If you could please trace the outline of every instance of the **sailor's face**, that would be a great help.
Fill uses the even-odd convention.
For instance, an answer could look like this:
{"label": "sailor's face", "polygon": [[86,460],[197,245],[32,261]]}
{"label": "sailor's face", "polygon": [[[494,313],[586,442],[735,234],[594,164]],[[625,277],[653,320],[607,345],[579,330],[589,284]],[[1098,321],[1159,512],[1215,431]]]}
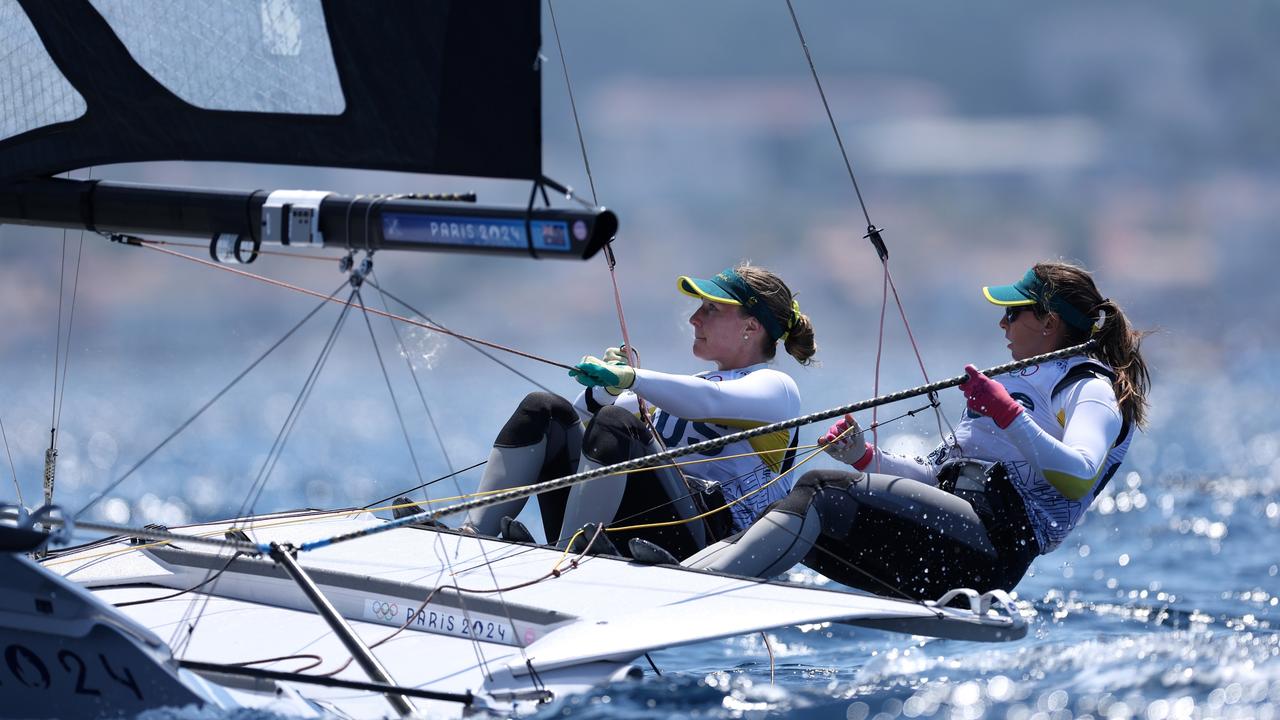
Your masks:
{"label": "sailor's face", "polygon": [[720,368],[735,367],[736,358],[741,355],[746,344],[744,340],[748,318],[739,306],[713,302],[704,300],[688,320],[694,328],[694,340],[692,351],[695,356],[701,359],[717,363]]}
{"label": "sailor's face", "polygon": [[1004,331],[1013,360],[1020,360],[1054,350],[1057,338],[1049,326],[1057,324],[1049,322],[1049,316],[1040,317],[1028,307],[1011,308],[1002,315],[999,324]]}

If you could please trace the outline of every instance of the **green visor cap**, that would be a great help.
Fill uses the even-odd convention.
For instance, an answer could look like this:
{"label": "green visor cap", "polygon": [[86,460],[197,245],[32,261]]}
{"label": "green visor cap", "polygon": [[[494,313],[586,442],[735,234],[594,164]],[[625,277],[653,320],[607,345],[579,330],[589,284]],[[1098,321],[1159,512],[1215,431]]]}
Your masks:
{"label": "green visor cap", "polygon": [[748,313],[759,320],[769,335],[771,341],[775,341],[783,335],[784,331],[766,304],[733,268],[727,268],[708,280],[683,276],[679,277],[677,282],[678,288],[682,293],[698,299],[719,303],[742,306]]}
{"label": "green visor cap", "polygon": [[991,303],[1002,307],[1023,306],[1037,304],[1059,315],[1068,325],[1083,330],[1089,329],[1092,324],[1085,314],[1058,296],[1051,293],[1047,304],[1044,300],[1046,287],[1045,283],[1032,268],[1016,283],[1009,285],[983,287],[984,296]]}

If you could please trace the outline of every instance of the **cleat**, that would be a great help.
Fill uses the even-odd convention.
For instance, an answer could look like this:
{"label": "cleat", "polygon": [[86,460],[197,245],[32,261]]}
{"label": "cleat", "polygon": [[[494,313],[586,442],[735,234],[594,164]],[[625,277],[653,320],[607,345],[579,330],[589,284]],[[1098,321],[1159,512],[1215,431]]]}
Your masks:
{"label": "cleat", "polygon": [[650,565],[679,565],[679,561],[668,551],[657,544],[641,538],[632,538],[628,544],[628,548],[634,561],[641,564]]}
{"label": "cleat", "polygon": [[525,524],[515,519],[505,515],[501,520],[501,529],[499,537],[508,541],[535,544],[537,543]]}

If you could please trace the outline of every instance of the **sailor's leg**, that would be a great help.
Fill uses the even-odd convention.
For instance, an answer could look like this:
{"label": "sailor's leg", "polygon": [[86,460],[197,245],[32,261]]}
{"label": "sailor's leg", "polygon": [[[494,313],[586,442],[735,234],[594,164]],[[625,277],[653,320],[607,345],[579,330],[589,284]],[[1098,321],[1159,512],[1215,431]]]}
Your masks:
{"label": "sailor's leg", "polygon": [[821,509],[824,529],[803,563],[837,582],[878,594],[919,599],[935,599],[952,588],[967,587],[983,591],[1002,585],[1003,563],[988,536],[984,524],[968,502],[935,487],[912,480],[873,473],[848,483],[826,483],[814,504]]}
{"label": "sailor's leg", "polygon": [[818,472],[805,473],[787,496],[775,503],[755,522],[741,533],[706,548],[681,564],[688,567],[713,570],[733,574],[768,578],[784,572],[802,560],[811,550],[823,527],[822,517],[815,506],[823,482],[830,475],[845,477],[844,473]]}
{"label": "sailor's leg", "polygon": [[[698,515],[697,508],[678,474],[669,468],[624,475],[609,476],[578,484],[571,489],[560,539],[565,541],[587,522],[621,525],[636,525],[687,519]],[[582,462],[579,469],[585,471],[653,453],[659,450],[648,436],[648,430],[638,418],[621,408],[605,407],[599,412],[588,427],[583,442]],[[687,555],[703,545],[704,530],[700,520],[666,528],[611,534],[610,539],[621,549],[631,537],[643,537],[657,543],[678,556]]]}
{"label": "sailor's leg", "polygon": [[[576,465],[581,432],[576,413],[568,401],[554,394],[538,392],[525,397],[499,433],[487,463],[478,491],[485,492],[510,489],[569,474]],[[519,499],[471,511],[467,514],[466,523],[482,535],[497,535],[503,515],[514,517],[523,509],[526,500]],[[548,538],[558,535],[562,508],[564,491],[552,491],[540,504]]]}

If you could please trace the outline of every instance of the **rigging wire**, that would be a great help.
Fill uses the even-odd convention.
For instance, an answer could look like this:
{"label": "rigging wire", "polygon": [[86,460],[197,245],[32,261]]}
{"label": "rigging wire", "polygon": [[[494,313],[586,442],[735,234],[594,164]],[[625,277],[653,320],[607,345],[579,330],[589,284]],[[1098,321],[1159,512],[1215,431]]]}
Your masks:
{"label": "rigging wire", "polygon": [[353,290],[333,326],[297,396],[284,421],[250,490],[250,497],[237,513],[237,517],[252,516],[269,479],[284,451],[303,409],[310,397],[328,360],[343,326],[348,318],[353,305],[351,301],[358,297],[358,290]]}
{"label": "rigging wire", "polygon": [[[351,301],[357,293],[353,290],[332,328],[295,401],[284,421],[254,481],[236,514],[237,519],[248,516],[245,533],[253,529],[252,512],[266,486],[268,480],[284,450],[285,446],[299,415],[318,379],[352,306]],[[180,621],[176,624],[170,643],[176,654],[184,653],[188,647],[196,629],[213,597],[217,584],[217,578],[213,577],[214,583],[209,592],[189,603]],[[211,571],[206,571],[206,582],[210,579]]]}
{"label": "rigging wire", "polygon": [[[58,313],[56,332],[55,352],[53,367],[53,384],[50,437],[50,445],[46,451],[43,481],[44,505],[53,504],[54,486],[56,473],[57,445],[57,436],[63,402],[65,398],[65,386],[71,351],[71,342],[75,308],[78,295],[78,286],[84,243],[84,229],[79,232],[79,244],[76,257],[75,275],[66,332],[66,351],[64,356],[62,345],[63,332],[62,327],[67,248],[67,230],[63,228],[62,239],[62,251],[60,259]],[[61,387],[59,383],[59,364],[61,360]],[[88,172],[88,178],[92,180],[92,167]],[[66,176],[69,180],[72,174],[68,172]]]}
{"label": "rigging wire", "polygon": [[[366,311],[362,316],[364,320],[369,334],[370,344],[374,352],[392,404],[408,452],[418,480],[425,487],[425,479],[419,462],[397,397],[379,347],[369,315]],[[353,298],[359,301],[363,308],[363,297],[357,288],[353,293]],[[431,502],[429,494],[424,490],[424,496],[427,502]]]}
{"label": "rigging wire", "polygon": [[[369,335],[401,427],[404,438],[412,460],[419,483],[423,485],[423,495],[429,509],[432,503],[423,475],[412,446],[407,427],[404,422],[389,374],[383,361],[366,307],[358,288],[367,280],[373,269],[372,259],[373,251],[368,248],[368,240],[371,235],[370,226],[372,211],[375,206],[395,196],[381,196],[366,206],[364,220],[364,235],[366,242],[366,256],[358,276],[353,274],[352,279],[356,289],[355,296],[360,302]],[[473,653],[486,676],[491,676],[487,658],[478,638],[473,635],[471,639]],[[452,563],[444,546],[443,538],[437,534],[434,548],[437,558],[452,572]],[[497,580],[483,543],[478,543],[486,567],[496,587]],[[468,623],[472,623],[470,611],[463,600],[459,598],[464,620]],[[509,622],[514,629],[514,623],[509,609],[500,595],[500,603]],[[404,346],[400,341],[398,329],[395,334],[401,351],[404,352]],[[417,385],[416,374],[410,364],[410,373]],[[525,651],[521,648],[522,657]],[[385,307],[385,297],[382,298]],[[423,402],[425,407],[425,396]]]}
{"label": "rigging wire", "polygon": [[[926,384],[930,381],[900,298],[893,282],[888,263],[888,252],[881,235],[881,231],[872,221],[846,149],[833,115],[808,44],[791,0],[786,0],[786,4],[834,136],[867,226],[866,238],[871,241],[876,250],[884,270],[884,282],[886,289],[882,299],[880,333],[877,345],[875,377],[873,383],[873,395],[879,395],[879,370],[884,337],[884,316],[887,303],[887,289],[893,287],[893,295],[914,353]],[[940,433],[947,437],[942,431],[942,425],[945,421],[950,429],[950,424],[936,408],[935,413]],[[876,409],[873,408],[873,425],[876,419]],[[873,437],[873,441],[878,441],[878,437]]]}
{"label": "rigging wire", "polygon": [[[155,246],[152,241],[128,235],[118,235],[129,243],[216,269],[228,272],[313,297],[336,303],[340,302],[332,296],[327,297],[318,292],[275,279],[263,276],[182,253]],[[496,343],[469,336],[428,322],[423,322],[385,312],[374,308],[367,308],[368,312],[463,340],[570,371],[572,366]]]}
{"label": "rigging wire", "polygon": [[[397,345],[406,362],[417,393],[444,460],[449,473],[446,477],[452,477],[456,493],[462,494],[461,486],[447,447],[425,395],[415,367],[400,332],[399,327],[394,321],[387,319],[396,340]],[[389,311],[386,294],[380,287],[372,285],[378,291],[384,310]],[[424,489],[424,494],[429,500],[429,494],[425,490],[430,484],[438,481],[425,482],[419,477],[420,485],[413,489]],[[370,276],[374,275],[371,270]]]}
{"label": "rigging wire", "polygon": [[[376,288],[379,292],[417,316],[421,317],[429,324],[443,330],[444,334],[457,338],[482,355],[495,363],[546,392],[552,392],[549,388],[530,377],[479,346],[466,337],[448,331],[446,327],[389,291],[381,287],[374,278],[367,278],[364,283]],[[389,319],[396,318],[389,311],[385,314]]]}
{"label": "rigging wire", "polygon": [[3,422],[0,418],[0,435],[3,439],[6,453],[12,473],[13,481],[19,505],[25,507],[20,484],[7,438],[7,434],[4,430]]}
{"label": "rigging wire", "polygon": [[[592,196],[591,200],[594,205],[599,206],[598,197],[589,161],[584,134],[577,109],[568,66],[554,11],[554,0],[547,0],[555,38],[582,157]],[[616,311],[623,343],[622,348],[631,366],[639,368],[639,356],[630,338],[616,271],[617,261],[612,246],[615,238],[611,238],[605,245],[603,249],[611,281]],[[645,400],[638,395],[636,397],[639,415],[659,448],[666,450],[665,441],[654,425]],[[677,471],[689,492],[693,490],[693,485],[678,466]]]}
{"label": "rigging wire", "polygon": [[75,269],[72,294],[68,314],[66,352],[62,359],[62,366],[60,392],[57,399],[57,406],[54,418],[54,429],[60,425],[63,404],[66,396],[67,376],[71,352],[71,339],[77,302],[81,263],[84,247],[84,239],[82,230],[76,257]]}
{"label": "rigging wire", "polygon": [[[968,375],[960,375],[869,399],[847,404],[738,432],[554,479],[536,485],[537,490],[507,490],[491,494],[487,497],[453,505],[434,512],[426,512],[400,518],[376,527],[341,534],[301,544],[298,551],[309,551],[387,531],[413,523],[523,498],[536,493],[554,490],[637,468],[647,468],[660,462],[697,453],[703,454],[727,445],[846,414],[929,394],[967,382]],[[1095,339],[1077,345],[991,367],[981,371],[990,377],[1046,362],[1087,352],[1097,345]]]}
{"label": "rigging wire", "polygon": [[869,234],[876,228],[872,222],[846,150],[819,77],[814,61],[791,0],[786,0],[787,6],[822,102],[860,206],[867,223]]}
{"label": "rigging wire", "polygon": [[[455,477],[458,475],[485,465],[488,460],[484,460],[466,467],[436,478],[421,485],[412,487],[375,501],[361,507],[365,510],[373,512],[401,507],[407,507],[410,505],[395,505],[388,507],[377,507],[382,503],[408,494],[414,491],[441,481]],[[460,496],[466,496],[460,492]]]}
{"label": "rigging wire", "polygon": [[[56,421],[58,402],[58,390],[59,368],[62,349],[62,327],[64,290],[66,269],[67,239],[67,231],[64,227],[62,231],[62,239],[59,280],[59,295],[58,299],[55,353],[53,360],[53,388],[51,400],[51,451],[56,443]],[[66,176],[70,178],[70,172]]]}
{"label": "rigging wire", "polygon": [[248,365],[227,384],[162,440],[119,477],[97,493],[73,515],[73,519],[78,519],[91,508],[127,479],[160,450],[190,425],[286,341],[346,286],[345,280],[330,296],[316,306],[257,358]]}

